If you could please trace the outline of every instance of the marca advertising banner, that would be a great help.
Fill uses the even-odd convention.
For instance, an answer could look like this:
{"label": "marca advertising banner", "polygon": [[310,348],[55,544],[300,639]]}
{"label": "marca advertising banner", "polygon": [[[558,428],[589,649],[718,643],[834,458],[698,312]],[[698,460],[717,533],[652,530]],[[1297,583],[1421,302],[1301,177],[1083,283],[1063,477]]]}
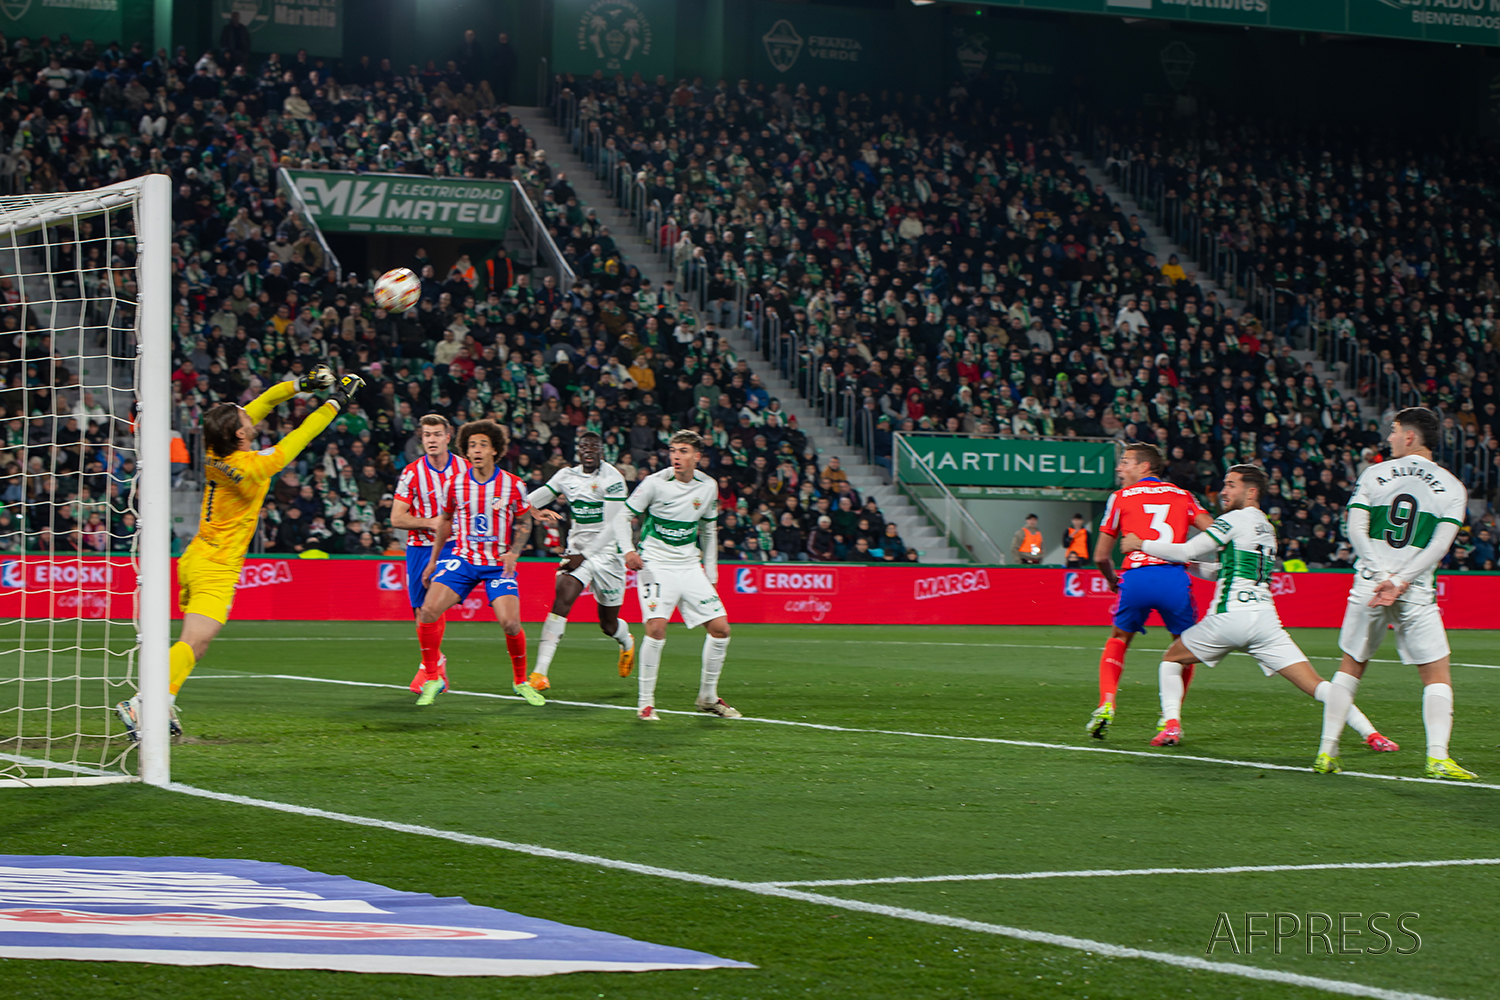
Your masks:
{"label": "marca advertising banner", "polygon": [[252,51],[259,53],[279,52],[291,54],[303,48],[312,56],[343,57],[344,0],[214,0],[213,39],[216,46],[221,29],[229,22],[232,13],[239,12],[241,22],[249,31]]}
{"label": "marca advertising banner", "polygon": [[[1098,572],[1043,568],[781,564],[722,564],[718,588],[733,623],[1080,625],[1106,627],[1115,601]],[[410,621],[404,560],[339,559],[311,560],[265,557],[246,560],[231,613],[234,620]],[[128,559],[0,558],[0,617],[67,617],[132,619],[135,572]],[[1272,584],[1283,623],[1292,627],[1339,627],[1352,577],[1350,573],[1274,573]],[[1439,603],[1449,628],[1500,628],[1500,575],[1439,574]],[[517,566],[523,621],[544,621],[553,600],[556,565],[550,562],[524,562]],[[478,591],[449,613],[449,621],[494,621]],[[587,590],[572,610],[572,621],[590,621],[596,616],[592,596]],[[627,582],[624,618],[639,623],[633,572]],[[1199,609],[1207,608],[1213,584],[1193,580]]]}
{"label": "marca advertising banner", "polygon": [[661,74],[674,83],[676,5],[670,0],[556,0],[553,6],[553,71],[588,76],[599,70],[608,78],[622,73],[627,79],[637,73],[650,82]]}
{"label": "marca advertising banner", "polygon": [[1009,438],[974,438],[958,436],[901,435],[901,439],[911,448],[896,447],[898,477],[904,482],[922,484],[929,481],[924,469],[946,485],[1082,489],[1112,489],[1115,484],[1115,442],[1107,441],[1048,440]]}
{"label": "marca advertising banner", "polygon": [[292,170],[286,171],[322,231],[456,237],[493,240],[502,240],[511,222],[513,183],[505,181],[438,178],[414,175]]}
{"label": "marca advertising banner", "polygon": [[1489,0],[978,0],[988,4],[1035,9],[1189,21],[1225,25],[1255,26],[1302,31],[1367,35],[1468,44],[1500,45],[1500,10]]}
{"label": "marca advertising banner", "polygon": [[880,82],[880,31],[888,19],[874,10],[784,3],[758,2],[754,6],[752,72],[755,80],[769,84],[786,83],[790,91],[803,82],[811,87],[826,85],[833,89],[859,90],[873,88]]}
{"label": "marca advertising banner", "polygon": [[753,967],[744,963],[467,903],[464,899],[409,892],[285,865],[255,861],[175,857],[156,858],[0,855],[0,958],[143,962],[186,966],[219,965],[448,976],[540,976],[584,971],[629,972]]}

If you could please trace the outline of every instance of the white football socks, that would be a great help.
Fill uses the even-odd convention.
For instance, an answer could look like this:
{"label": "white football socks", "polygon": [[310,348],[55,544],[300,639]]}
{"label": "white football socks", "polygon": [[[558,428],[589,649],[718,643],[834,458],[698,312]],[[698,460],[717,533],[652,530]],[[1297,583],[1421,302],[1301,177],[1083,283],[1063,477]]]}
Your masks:
{"label": "white football socks", "polygon": [[659,668],[666,639],[654,639],[649,637],[643,639],[638,672],[638,710],[654,705],[654,695]]}
{"label": "white football socks", "polygon": [[[1351,705],[1347,718],[1347,725],[1358,733],[1362,739],[1367,738],[1376,731],[1375,727],[1356,705]],[[1333,687],[1329,681],[1322,681],[1317,685],[1312,697],[1319,702],[1326,703],[1328,691]]]}
{"label": "white football socks", "polygon": [[1423,692],[1422,709],[1427,741],[1427,755],[1440,760],[1448,758],[1454,703],[1454,695],[1450,684],[1443,683],[1426,684]]}
{"label": "white football socks", "polygon": [[625,620],[617,618],[617,626],[612,638],[621,646],[623,650],[628,651],[632,649],[634,645],[634,641],[629,629],[629,625]]}
{"label": "white football socks", "polygon": [[1348,719],[1360,681],[1355,677],[1342,671],[1336,672],[1323,699],[1324,705],[1324,721],[1319,752],[1337,757],[1339,750],[1339,738]]}
{"label": "white football socks", "polygon": [[717,685],[725,660],[730,638],[719,639],[710,635],[705,637],[702,652],[702,668],[698,700],[714,701],[718,700]]}
{"label": "white football socks", "polygon": [[533,667],[533,671],[546,676],[554,655],[566,629],[567,621],[565,617],[549,613],[542,626],[536,662]]}
{"label": "white football socks", "polygon": [[1184,665],[1180,663],[1162,661],[1159,666],[1159,681],[1161,712],[1165,720],[1180,720],[1182,703],[1186,687],[1183,679]]}

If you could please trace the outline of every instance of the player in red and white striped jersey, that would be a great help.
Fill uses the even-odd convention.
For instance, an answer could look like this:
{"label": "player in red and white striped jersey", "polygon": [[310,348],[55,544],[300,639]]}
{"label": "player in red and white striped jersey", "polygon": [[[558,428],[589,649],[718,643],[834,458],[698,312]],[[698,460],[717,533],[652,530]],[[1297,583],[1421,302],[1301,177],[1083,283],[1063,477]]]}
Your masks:
{"label": "player in red and white striped jersey", "polygon": [[531,510],[521,479],[497,466],[508,445],[505,429],[490,420],[468,422],[459,430],[458,445],[472,466],[447,488],[435,531],[434,548],[441,553],[451,536],[454,542],[452,555],[442,555],[428,563],[421,580],[429,589],[418,614],[418,636],[422,651],[423,668],[431,678],[422,685],[418,705],[430,704],[447,686],[435,673],[442,662],[440,621],[448,609],[464,600],[474,587],[483,583],[491,605],[506,634],[506,642],[513,669],[515,691],[533,705],[543,705],[546,699],[527,682],[526,639],[521,627],[515,566],[536,517],[555,523],[557,514]]}
{"label": "player in red and white striped jersey", "polygon": [[[415,614],[425,601],[427,589],[423,582],[423,574],[434,557],[433,541],[447,491],[452,482],[469,471],[470,463],[464,458],[448,451],[454,430],[447,418],[438,414],[428,414],[421,418],[419,429],[423,455],[403,469],[396,488],[391,518],[393,527],[407,530],[407,581],[410,604]],[[410,686],[414,693],[420,693],[423,683],[436,679],[446,683],[446,662],[440,659],[436,673],[432,677],[420,666]],[[437,622],[439,643],[446,620],[441,617]],[[450,542],[438,557],[451,556],[452,546]]]}

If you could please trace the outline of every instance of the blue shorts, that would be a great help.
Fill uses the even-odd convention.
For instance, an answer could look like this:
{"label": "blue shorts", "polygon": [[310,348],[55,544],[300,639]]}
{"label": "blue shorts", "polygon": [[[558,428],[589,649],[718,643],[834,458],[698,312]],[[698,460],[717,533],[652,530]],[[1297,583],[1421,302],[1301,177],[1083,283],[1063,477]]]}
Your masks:
{"label": "blue shorts", "polygon": [[[425,601],[427,589],[422,582],[422,576],[425,571],[432,553],[432,547],[408,545],[406,552],[407,582],[410,604],[413,609],[420,608]],[[449,558],[453,557],[453,543],[451,539],[443,547],[441,558]]]}
{"label": "blue shorts", "polygon": [[1147,565],[1125,571],[1120,574],[1117,601],[1113,619],[1114,627],[1126,632],[1144,634],[1146,618],[1153,609],[1159,612],[1165,625],[1173,635],[1179,635],[1195,624],[1196,618],[1189,574],[1182,565]]}
{"label": "blue shorts", "polygon": [[473,588],[482,582],[485,586],[488,603],[505,596],[519,597],[517,580],[514,574],[507,575],[502,566],[481,566],[475,565],[455,555],[446,554],[439,561],[439,568],[433,576],[432,583],[441,583],[453,591],[461,602],[465,600]]}

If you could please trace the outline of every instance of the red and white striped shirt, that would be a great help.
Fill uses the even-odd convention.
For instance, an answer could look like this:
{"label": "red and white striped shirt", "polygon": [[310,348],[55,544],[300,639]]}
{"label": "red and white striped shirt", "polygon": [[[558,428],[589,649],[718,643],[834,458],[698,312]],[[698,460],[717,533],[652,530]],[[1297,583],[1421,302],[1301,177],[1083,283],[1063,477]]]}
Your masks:
{"label": "red and white striped shirt", "polygon": [[473,565],[499,566],[509,543],[515,518],[530,510],[526,492],[520,478],[497,467],[489,481],[478,482],[472,469],[456,479],[446,493],[445,511],[452,514],[456,554]]}
{"label": "red and white striped shirt", "polygon": [[[408,503],[412,516],[424,518],[436,518],[444,512],[445,497],[455,479],[470,471],[471,464],[464,458],[450,452],[445,469],[435,472],[425,454],[405,467],[399,479],[394,495],[396,499]],[[434,532],[426,529],[408,529],[407,546],[432,546],[435,540]]]}

